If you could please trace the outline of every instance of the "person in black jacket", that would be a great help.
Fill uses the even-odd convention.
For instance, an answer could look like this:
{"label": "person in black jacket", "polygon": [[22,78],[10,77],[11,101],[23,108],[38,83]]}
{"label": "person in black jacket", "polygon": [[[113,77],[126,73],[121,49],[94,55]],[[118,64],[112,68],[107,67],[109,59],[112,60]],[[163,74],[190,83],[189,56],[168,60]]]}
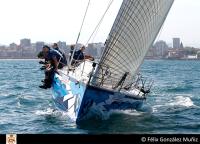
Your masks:
{"label": "person in black jacket", "polygon": [[79,49],[81,50],[76,51],[74,54],[74,55],[73,59],[76,60],[84,60],[84,54],[85,46],[83,46]]}
{"label": "person in black jacket", "polygon": [[58,61],[60,62],[59,68],[61,68],[67,65],[67,60],[64,52],[62,52],[59,48],[57,43],[54,43],[52,46],[53,50],[54,50],[61,54],[63,58],[62,57],[62,61]]}
{"label": "person in black jacket", "polygon": [[43,57],[47,63],[45,65],[45,75],[44,84],[38,87],[45,89],[50,88],[51,88],[51,83],[52,85],[54,75],[57,70],[62,68],[63,66],[62,62],[65,61],[64,58],[61,53],[60,53],[56,50],[50,48],[50,47],[46,45],[44,46],[43,47]]}

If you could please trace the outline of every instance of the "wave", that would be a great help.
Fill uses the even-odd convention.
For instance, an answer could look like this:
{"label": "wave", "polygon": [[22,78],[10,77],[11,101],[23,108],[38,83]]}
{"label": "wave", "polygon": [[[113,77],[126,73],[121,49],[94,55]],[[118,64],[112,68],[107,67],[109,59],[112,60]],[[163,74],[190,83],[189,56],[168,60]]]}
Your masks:
{"label": "wave", "polygon": [[43,116],[48,119],[49,118],[53,118],[66,121],[69,123],[74,123],[75,121],[75,119],[70,117],[69,115],[70,115],[69,113],[54,109],[50,108],[45,109],[47,110],[36,110],[35,114],[41,116]]}
{"label": "wave", "polygon": [[142,107],[136,110],[135,109],[125,110],[117,110],[103,111],[97,107],[93,105],[91,109],[89,111],[85,117],[84,115],[84,120],[90,119],[92,118],[102,120],[108,120],[112,115],[119,114],[123,114],[133,116],[139,116],[147,114],[151,114],[153,111],[152,107],[148,105],[145,102]]}
{"label": "wave", "polygon": [[187,83],[187,84],[184,82],[180,82],[175,84],[170,85],[169,83],[169,85],[165,87],[164,91],[169,92],[174,92],[172,93],[176,92],[174,93],[178,92],[181,92],[186,91],[184,92],[189,91],[191,91],[195,86],[194,87],[193,83]]}
{"label": "wave", "polygon": [[45,110],[38,110],[34,113],[37,115],[52,115],[54,113],[54,109],[48,108]]}
{"label": "wave", "polygon": [[[159,104],[152,106],[153,110],[153,113],[160,111],[161,111],[165,110],[169,108],[178,109],[193,108],[200,108],[199,106],[195,105],[191,98],[194,96],[188,94],[188,95],[186,94],[184,95],[177,95],[170,99],[171,100],[166,100],[166,99],[162,101],[161,99],[159,102],[161,104]],[[165,103],[162,102],[165,101]]]}
{"label": "wave", "polygon": [[171,100],[168,104],[170,106],[179,106],[188,107],[197,106],[195,105],[194,104],[190,97],[180,96],[175,96],[177,97],[173,97],[175,98]]}
{"label": "wave", "polygon": [[148,110],[145,109],[144,111],[142,110],[118,110],[110,111],[109,113],[110,115],[115,114],[123,114],[133,116],[141,116],[147,114],[151,114],[152,113],[152,109],[150,106]]}

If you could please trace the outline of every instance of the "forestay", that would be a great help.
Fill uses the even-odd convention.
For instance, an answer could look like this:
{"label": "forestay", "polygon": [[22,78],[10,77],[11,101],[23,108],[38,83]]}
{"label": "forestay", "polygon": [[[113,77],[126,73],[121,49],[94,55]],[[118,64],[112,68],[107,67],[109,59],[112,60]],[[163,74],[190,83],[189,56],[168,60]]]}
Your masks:
{"label": "forestay", "polygon": [[[146,54],[150,46],[151,46],[155,39],[173,3],[173,0],[124,0],[121,6],[112,28],[107,40],[106,40],[104,52],[103,53],[98,67],[94,77],[92,83],[97,86],[104,86],[110,87],[111,83],[113,89],[120,80],[124,80],[123,83],[127,84],[133,81],[134,77],[137,73],[140,66],[143,61]],[[122,78],[124,75],[124,79]]]}

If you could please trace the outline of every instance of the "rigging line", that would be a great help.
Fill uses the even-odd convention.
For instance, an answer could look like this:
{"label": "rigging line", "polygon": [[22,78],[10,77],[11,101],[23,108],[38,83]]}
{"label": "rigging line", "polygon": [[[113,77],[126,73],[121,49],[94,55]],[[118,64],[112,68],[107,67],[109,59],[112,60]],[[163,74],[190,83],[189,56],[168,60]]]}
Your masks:
{"label": "rigging line", "polygon": [[[100,25],[102,22],[106,14],[110,7],[113,2],[113,0],[110,0],[110,1],[106,9],[106,11],[105,11],[97,25],[90,36],[86,44],[85,44],[86,46],[89,42],[94,33],[96,32],[95,37],[96,35],[98,30],[100,26]],[[84,62],[82,73],[81,76],[83,73],[83,72],[85,65],[85,59]]]}
{"label": "rigging line", "polygon": [[99,25],[95,33],[94,34],[93,39],[92,37],[91,43],[93,43],[96,36],[99,30],[100,26]]}
{"label": "rigging line", "polygon": [[89,0],[87,5],[86,9],[82,22],[79,33],[78,34],[78,35],[75,46],[73,51],[69,65],[70,67],[71,65],[75,51],[76,51],[76,46],[78,42],[80,35],[80,34],[82,30],[83,25],[85,20],[88,9],[89,8],[90,0]]}
{"label": "rigging line", "polygon": [[[111,40],[110,35],[112,35],[112,34],[114,30],[112,29],[114,29],[113,26],[116,25],[118,26],[120,22],[119,19],[116,23],[116,20],[118,16],[117,16],[115,20],[111,30],[109,34],[107,39],[106,40],[105,45],[104,43],[105,47],[101,55],[101,58],[100,59],[102,63],[105,63],[105,59],[107,56],[109,52],[110,54],[110,50],[107,48],[111,46],[109,45],[113,46],[110,44],[114,43],[114,44],[117,42],[112,42],[115,40]],[[120,15],[122,15],[122,13],[123,13],[125,8],[124,7]],[[123,1],[122,4],[119,10],[120,11],[122,9]],[[118,33],[118,32],[119,31],[115,32]]]}
{"label": "rigging line", "polygon": [[86,44],[84,45],[87,45],[93,35],[99,28],[99,27],[103,20],[106,14],[110,7],[113,2],[113,0],[110,0],[110,1],[105,12],[104,13],[99,22],[90,36]]}

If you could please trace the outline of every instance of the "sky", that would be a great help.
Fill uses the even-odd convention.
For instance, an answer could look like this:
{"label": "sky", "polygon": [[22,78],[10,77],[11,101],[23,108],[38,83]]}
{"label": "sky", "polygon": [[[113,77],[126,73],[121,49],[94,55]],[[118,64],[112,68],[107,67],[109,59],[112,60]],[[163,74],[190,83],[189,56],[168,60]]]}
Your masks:
{"label": "sky", "polygon": [[[0,0],[0,44],[4,44],[7,45],[13,42],[19,44],[21,38],[30,38],[32,42],[40,41],[44,41],[48,43],[51,43],[59,41],[66,41],[67,44],[71,44],[76,42],[85,11],[87,6],[88,0]],[[165,40],[168,44],[172,43],[172,37],[180,37],[181,41],[182,41],[184,46],[200,47],[200,20],[199,16],[200,12],[200,0],[175,0],[173,5],[161,30],[156,40]],[[80,35],[79,42],[83,44],[86,44],[89,38],[106,9],[110,1],[111,0],[91,0],[90,4],[83,28]],[[121,4],[122,0],[114,0],[101,25],[97,34],[90,42],[104,42],[108,35]]]}

